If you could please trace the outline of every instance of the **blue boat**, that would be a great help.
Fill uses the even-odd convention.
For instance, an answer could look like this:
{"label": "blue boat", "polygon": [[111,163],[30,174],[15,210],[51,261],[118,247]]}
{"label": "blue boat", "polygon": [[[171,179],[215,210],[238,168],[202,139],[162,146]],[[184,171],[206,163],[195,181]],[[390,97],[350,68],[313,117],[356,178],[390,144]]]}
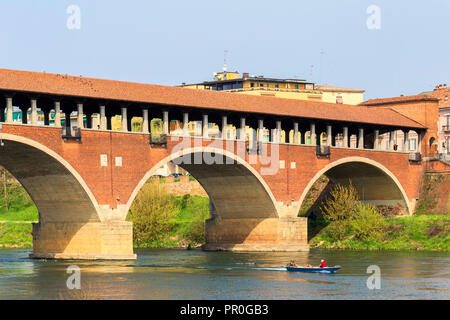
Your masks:
{"label": "blue boat", "polygon": [[295,272],[314,273],[334,273],[341,268],[340,266],[328,267],[323,268],[317,267],[293,267],[287,266],[287,271],[291,272]]}

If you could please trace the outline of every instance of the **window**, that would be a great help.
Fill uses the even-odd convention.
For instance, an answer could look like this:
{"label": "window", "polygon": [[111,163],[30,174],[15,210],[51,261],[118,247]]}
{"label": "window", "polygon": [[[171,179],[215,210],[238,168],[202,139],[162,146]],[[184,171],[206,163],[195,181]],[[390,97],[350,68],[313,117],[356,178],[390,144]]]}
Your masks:
{"label": "window", "polygon": [[295,89],[299,89],[299,85],[297,84],[295,84]]}
{"label": "window", "polygon": [[279,88],[279,84],[275,84],[275,88]]}
{"label": "window", "polygon": [[409,150],[411,151],[415,151],[416,149],[416,139],[409,139],[409,147],[410,145]]}
{"label": "window", "polygon": [[260,87],[264,87],[264,83],[260,83]]}
{"label": "window", "polygon": [[255,87],[255,83],[251,82],[250,85],[250,87]]}

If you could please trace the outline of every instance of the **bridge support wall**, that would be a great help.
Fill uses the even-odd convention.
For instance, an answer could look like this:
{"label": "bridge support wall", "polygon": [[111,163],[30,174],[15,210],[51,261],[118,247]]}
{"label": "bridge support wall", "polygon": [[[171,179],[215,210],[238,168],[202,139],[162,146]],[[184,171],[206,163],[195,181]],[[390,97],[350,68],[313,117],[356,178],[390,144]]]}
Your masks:
{"label": "bridge support wall", "polygon": [[216,216],[206,221],[206,244],[201,248],[208,251],[309,251],[309,246],[307,243],[307,218],[290,217],[259,219],[221,219]]}
{"label": "bridge support wall", "polygon": [[29,256],[33,258],[62,259],[112,260],[114,259],[121,260],[136,259],[136,255],[133,253],[132,232],[132,226],[131,222],[121,221],[111,221],[107,222],[95,222],[81,223],[53,222],[37,223],[33,224],[33,253]]}

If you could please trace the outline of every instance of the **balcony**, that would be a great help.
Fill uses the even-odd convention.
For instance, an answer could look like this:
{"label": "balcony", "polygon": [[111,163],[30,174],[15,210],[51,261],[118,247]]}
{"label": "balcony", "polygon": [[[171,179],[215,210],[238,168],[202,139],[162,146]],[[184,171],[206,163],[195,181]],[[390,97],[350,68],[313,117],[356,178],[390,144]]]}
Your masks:
{"label": "balcony", "polygon": [[316,156],[319,157],[325,157],[329,158],[330,154],[331,154],[331,150],[330,146],[322,146],[318,145],[317,147],[316,145]]}
{"label": "balcony", "polygon": [[413,153],[409,153],[409,157],[408,158],[410,162],[421,162],[422,158],[422,157],[420,152],[411,152]]}
{"label": "balcony", "polygon": [[167,148],[167,135],[165,134],[150,134],[150,145],[151,147],[160,146],[163,148]]}
{"label": "balcony", "polygon": [[79,128],[69,128],[69,130],[67,130],[67,127],[63,127],[62,130],[62,139],[65,141],[70,140],[81,141],[81,129]]}

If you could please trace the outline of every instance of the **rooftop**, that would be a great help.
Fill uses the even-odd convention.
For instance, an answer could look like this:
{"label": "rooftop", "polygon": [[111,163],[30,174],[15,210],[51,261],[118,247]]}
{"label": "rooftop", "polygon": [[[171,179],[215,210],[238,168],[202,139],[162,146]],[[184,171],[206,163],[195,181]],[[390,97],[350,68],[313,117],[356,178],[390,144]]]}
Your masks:
{"label": "rooftop", "polygon": [[186,88],[91,78],[45,73],[4,69],[0,69],[0,90],[7,91],[16,91],[28,93],[41,93],[59,96],[92,98],[96,99],[115,100],[148,104],[158,104],[170,106],[187,107],[214,110],[221,110],[270,115],[285,117],[296,117],[358,123],[414,128],[425,128],[424,126],[390,109],[381,110],[374,108],[312,101],[238,94],[205,90],[195,90]]}

